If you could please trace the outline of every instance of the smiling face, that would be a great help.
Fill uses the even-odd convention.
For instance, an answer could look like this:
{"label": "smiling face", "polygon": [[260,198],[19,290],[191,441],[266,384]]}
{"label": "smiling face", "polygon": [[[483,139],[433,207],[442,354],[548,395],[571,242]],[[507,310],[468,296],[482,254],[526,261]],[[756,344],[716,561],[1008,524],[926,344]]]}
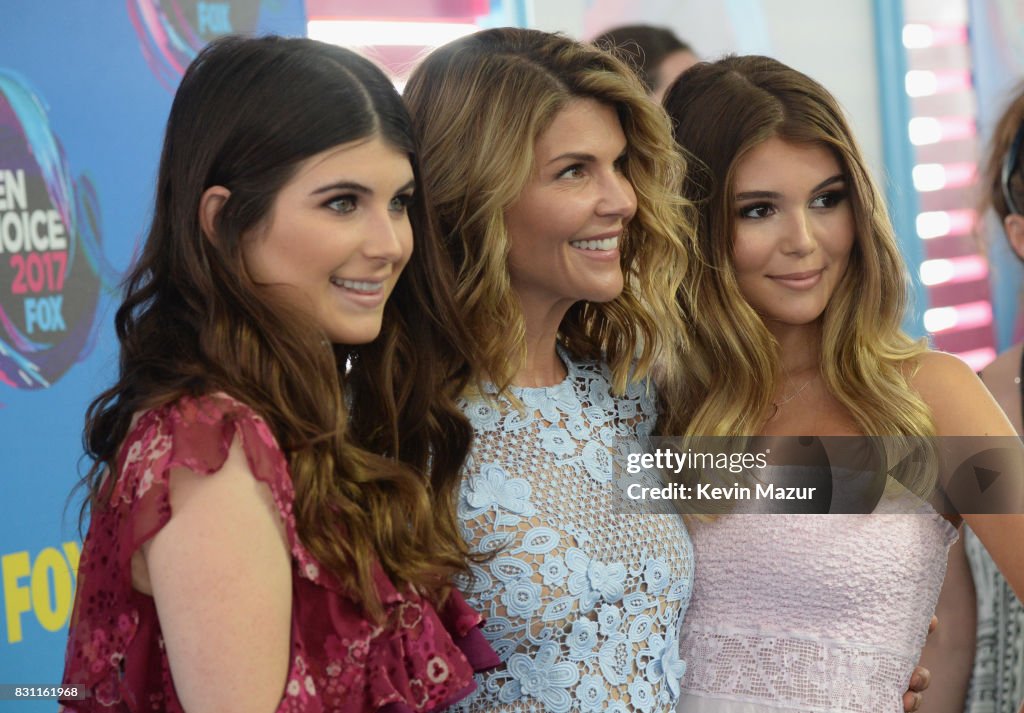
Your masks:
{"label": "smiling face", "polygon": [[510,247],[509,264],[511,283],[521,302],[527,321],[534,315],[566,309],[577,301],[607,302],[616,298],[623,288],[619,243],[623,230],[636,211],[636,197],[631,184],[623,172],[627,143],[615,109],[591,99],[577,99],[566,105],[534,143],[534,173],[520,195],[505,214]]}
{"label": "smiling face", "polygon": [[305,160],[276,196],[267,222],[244,237],[242,252],[246,268],[254,282],[279,291],[294,306],[311,315],[333,343],[356,344],[372,341],[380,331],[384,305],[413,250],[413,233],[406,210],[414,191],[413,172],[407,155],[376,136],[340,145]]}
{"label": "smiling face", "polygon": [[846,269],[855,238],[855,222],[843,171],[835,155],[822,145],[790,143],[773,137],[756,146],[741,159],[735,169],[733,205],[735,209],[733,260],[737,281],[744,298],[763,318],[767,327],[777,334],[780,327],[812,324],[822,315]]}

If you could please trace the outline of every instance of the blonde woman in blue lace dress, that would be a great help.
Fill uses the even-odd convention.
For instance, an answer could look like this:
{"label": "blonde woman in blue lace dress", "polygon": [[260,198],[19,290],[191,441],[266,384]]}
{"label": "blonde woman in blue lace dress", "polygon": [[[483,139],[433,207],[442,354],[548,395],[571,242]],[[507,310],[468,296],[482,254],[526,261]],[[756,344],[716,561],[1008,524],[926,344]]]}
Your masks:
{"label": "blonde woman in blue lace dress", "polygon": [[626,512],[612,484],[612,460],[653,428],[656,411],[649,375],[656,358],[684,331],[672,296],[688,274],[683,244],[694,232],[677,189],[683,170],[665,114],[651,102],[628,67],[606,53],[563,37],[530,30],[487,30],[435,50],[413,74],[404,93],[421,135],[426,196],[436,208],[457,270],[457,299],[478,342],[480,390],[465,395],[464,406],[477,432],[457,509],[472,550],[493,555],[475,564],[460,588],[487,619],[485,631],[503,664],[480,677],[477,694],[463,705],[464,710],[629,711],[673,711],[686,664],[678,655],[679,630],[689,598],[694,565],[691,544],[680,517]]}

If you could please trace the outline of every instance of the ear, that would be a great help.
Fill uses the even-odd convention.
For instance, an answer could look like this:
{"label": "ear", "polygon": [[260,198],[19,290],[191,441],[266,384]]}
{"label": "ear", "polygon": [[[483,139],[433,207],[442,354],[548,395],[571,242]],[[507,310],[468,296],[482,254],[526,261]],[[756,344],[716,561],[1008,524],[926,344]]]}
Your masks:
{"label": "ear", "polygon": [[1003,220],[1004,229],[1011,246],[1019,257],[1024,261],[1024,216],[1016,214],[1009,214]]}
{"label": "ear", "polygon": [[198,215],[200,226],[205,237],[211,241],[215,241],[217,236],[215,228],[216,218],[231,194],[230,190],[220,185],[215,185],[207,189],[201,197],[199,206]]}

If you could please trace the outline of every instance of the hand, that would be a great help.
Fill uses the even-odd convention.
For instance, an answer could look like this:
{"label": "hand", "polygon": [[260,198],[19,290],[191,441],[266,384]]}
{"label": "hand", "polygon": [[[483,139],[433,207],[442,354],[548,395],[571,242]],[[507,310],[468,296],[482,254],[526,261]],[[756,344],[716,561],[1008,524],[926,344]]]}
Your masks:
{"label": "hand", "polygon": [[[923,691],[927,689],[931,681],[931,674],[929,670],[918,665],[915,669],[911,677],[908,691],[903,694],[903,705],[905,713],[913,713],[919,709],[923,699]],[[929,636],[938,627],[938,618],[933,615],[930,621],[928,632]]]}

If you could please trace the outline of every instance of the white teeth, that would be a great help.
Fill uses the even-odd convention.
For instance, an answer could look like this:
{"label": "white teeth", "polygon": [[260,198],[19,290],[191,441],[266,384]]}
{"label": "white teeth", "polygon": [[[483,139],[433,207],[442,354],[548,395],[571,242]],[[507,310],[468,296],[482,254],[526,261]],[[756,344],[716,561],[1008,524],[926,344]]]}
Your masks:
{"label": "white teeth", "polygon": [[598,240],[589,240],[571,241],[570,244],[572,247],[586,250],[611,250],[616,248],[620,237],[616,236],[615,237]]}
{"label": "white teeth", "polygon": [[383,286],[383,282],[369,282],[335,278],[331,277],[330,280],[332,284],[338,286],[356,291],[365,292],[378,292]]}

